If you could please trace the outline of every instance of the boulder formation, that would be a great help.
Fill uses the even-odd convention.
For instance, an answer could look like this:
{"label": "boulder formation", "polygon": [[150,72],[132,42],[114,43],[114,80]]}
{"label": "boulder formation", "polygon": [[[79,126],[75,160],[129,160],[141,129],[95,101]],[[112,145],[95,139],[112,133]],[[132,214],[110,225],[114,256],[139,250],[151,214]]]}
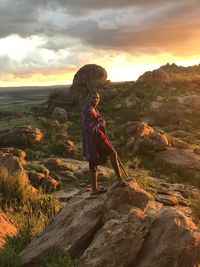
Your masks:
{"label": "boulder formation", "polygon": [[69,253],[73,257],[78,258],[80,267],[122,266],[146,267],[150,266],[159,267],[173,266],[190,267],[197,266],[200,262],[200,233],[194,223],[179,210],[171,207],[167,207],[154,201],[152,196],[148,193],[140,188],[134,180],[129,180],[129,186],[124,187],[120,187],[115,184],[104,194],[100,195],[95,198],[91,198],[90,193],[86,192],[75,196],[71,200],[51,222],[46,229],[27,246],[21,253],[21,266],[38,267],[42,266],[42,258],[47,254],[50,249],[55,249],[60,251],[60,253]]}
{"label": "boulder formation", "polygon": [[64,123],[68,121],[67,113],[66,112],[63,108],[57,107],[53,110],[52,115],[52,119],[55,120],[60,121],[58,122]]}
{"label": "boulder formation", "polygon": [[105,69],[98,65],[94,64],[88,64],[86,65],[85,65],[80,69],[78,71],[75,75],[73,81],[73,83],[70,89],[71,92],[74,93],[81,93],[85,95],[87,94],[94,89],[98,88],[105,87],[107,80],[107,73]]}
{"label": "boulder formation", "polygon": [[169,145],[169,142],[166,134],[162,131],[155,129],[147,124],[146,122],[129,122],[121,126],[121,129],[119,129],[119,134],[125,137],[126,141],[126,146],[129,150],[135,152],[133,153],[137,153],[143,150],[152,150],[156,152],[162,151],[166,149]]}
{"label": "boulder formation", "polygon": [[181,168],[184,173],[190,172],[194,177],[198,178],[197,182],[198,181],[200,177],[199,173],[200,169],[200,155],[191,150],[187,149],[169,148],[167,150],[160,153],[161,158],[166,162],[174,166]]}
{"label": "boulder formation", "polygon": [[0,130],[0,146],[8,146],[12,145],[21,146],[28,146],[36,144],[41,142],[43,138],[43,135],[41,131],[37,128],[32,128],[32,126],[28,125],[24,125],[20,126],[16,126],[13,128],[9,128],[2,130]]}
{"label": "boulder formation", "polygon": [[20,161],[22,161],[18,157],[13,155],[12,153],[4,152],[2,153],[0,153],[0,167],[5,169],[7,170],[9,175],[13,176],[17,175],[17,176],[19,180],[20,178],[24,185],[29,185],[29,180],[27,175],[23,167],[23,166]]}

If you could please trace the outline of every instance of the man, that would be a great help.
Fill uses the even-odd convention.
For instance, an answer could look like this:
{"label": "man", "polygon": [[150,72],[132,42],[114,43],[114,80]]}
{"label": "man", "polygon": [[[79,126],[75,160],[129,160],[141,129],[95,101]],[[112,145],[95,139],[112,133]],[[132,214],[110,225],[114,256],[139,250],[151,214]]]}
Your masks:
{"label": "man", "polygon": [[106,135],[105,130],[105,121],[102,117],[97,109],[100,99],[99,93],[96,91],[92,91],[88,97],[88,102],[84,109],[82,113],[82,136],[83,152],[83,156],[88,160],[91,173],[92,194],[96,194],[101,193],[106,191],[104,190],[98,189],[97,180],[97,166],[106,163],[108,155],[110,157],[112,165],[118,179],[120,185],[126,185],[126,183],[122,178],[120,171],[117,153],[114,148],[110,141]]}

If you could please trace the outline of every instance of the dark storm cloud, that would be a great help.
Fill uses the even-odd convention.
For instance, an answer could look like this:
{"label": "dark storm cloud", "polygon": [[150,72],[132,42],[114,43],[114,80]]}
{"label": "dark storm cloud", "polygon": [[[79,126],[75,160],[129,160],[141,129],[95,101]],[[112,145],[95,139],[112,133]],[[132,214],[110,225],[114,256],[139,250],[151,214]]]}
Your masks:
{"label": "dark storm cloud", "polygon": [[176,50],[178,45],[183,46],[190,43],[199,32],[200,23],[199,14],[200,9],[198,1],[193,0],[189,1],[183,0],[164,1],[156,0],[82,0],[78,1],[72,0],[33,0],[0,0],[0,38],[13,34],[17,34],[21,36],[26,37],[39,34],[45,36],[47,40],[43,47],[55,51],[66,48],[68,46],[66,41],[57,42],[52,40],[53,35],[62,38],[70,37],[78,40],[94,48],[132,51],[136,53],[141,50],[145,51]]}

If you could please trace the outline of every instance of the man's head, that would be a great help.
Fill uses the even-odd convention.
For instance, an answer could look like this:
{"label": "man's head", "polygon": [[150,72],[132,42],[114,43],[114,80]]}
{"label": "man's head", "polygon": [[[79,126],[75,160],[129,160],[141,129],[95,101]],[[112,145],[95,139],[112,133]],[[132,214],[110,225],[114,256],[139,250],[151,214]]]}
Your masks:
{"label": "man's head", "polygon": [[97,90],[93,90],[93,91],[89,93],[88,98],[90,104],[94,107],[95,107],[99,104],[100,98],[100,96]]}

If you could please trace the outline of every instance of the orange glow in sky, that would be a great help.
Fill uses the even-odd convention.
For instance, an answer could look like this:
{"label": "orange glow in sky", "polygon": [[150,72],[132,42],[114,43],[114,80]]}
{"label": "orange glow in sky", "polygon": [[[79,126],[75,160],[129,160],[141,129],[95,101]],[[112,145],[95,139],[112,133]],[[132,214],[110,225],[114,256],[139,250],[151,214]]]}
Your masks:
{"label": "orange glow in sky", "polygon": [[168,63],[174,63],[181,66],[190,66],[200,64],[200,49],[199,45],[200,37],[200,6],[197,0],[175,0],[163,1],[161,6],[158,0],[132,1],[128,0],[120,1],[109,0],[93,1],[59,1],[43,0],[39,1],[25,0],[22,5],[15,1],[0,1],[0,86],[19,86],[56,85],[71,84],[75,73],[86,64],[97,64],[105,68],[111,81],[128,81],[135,80],[144,73],[158,68]]}

